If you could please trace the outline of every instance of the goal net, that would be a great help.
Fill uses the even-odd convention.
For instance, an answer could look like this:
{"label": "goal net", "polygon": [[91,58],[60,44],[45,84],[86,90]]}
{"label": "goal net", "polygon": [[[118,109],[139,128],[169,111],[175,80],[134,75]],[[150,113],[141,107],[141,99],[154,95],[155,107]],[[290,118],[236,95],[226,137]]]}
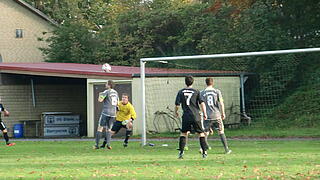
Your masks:
{"label": "goal net", "polygon": [[[147,132],[170,132],[177,131],[180,125],[180,119],[175,119],[173,115],[175,97],[178,91],[185,86],[183,76],[174,77],[169,73],[160,77],[152,77],[144,78],[144,72],[145,64],[152,62],[167,61],[169,65],[192,66],[193,69],[210,70],[205,73],[197,73],[197,70],[189,75],[195,75],[194,88],[202,90],[206,87],[205,82],[205,77],[213,77],[214,81],[214,87],[221,90],[225,101],[226,119],[225,123],[231,125],[245,123],[251,123],[251,126],[266,126],[266,122],[281,124],[281,119],[299,117],[299,112],[310,124],[315,123],[315,119],[319,116],[316,112],[318,107],[311,107],[319,102],[320,76],[320,67],[310,67],[306,65],[309,63],[314,63],[318,61],[317,56],[320,53],[306,53],[320,51],[320,48],[310,48],[308,49],[303,49],[272,51],[207,55],[158,58],[149,58],[141,59],[142,81],[142,97],[144,113],[144,130],[142,133],[142,144],[145,145]],[[303,104],[289,104],[293,102],[300,102]],[[301,106],[308,106],[308,108],[298,108]],[[301,101],[294,100],[301,97]]]}
{"label": "goal net", "polygon": [[[175,97],[176,99],[177,92],[185,86],[184,80],[184,76],[180,77],[169,77],[173,74],[167,74],[166,73],[167,77],[151,77],[146,79],[146,121],[146,129],[147,133],[172,132],[177,132],[181,126],[181,119],[174,117]],[[193,88],[201,90],[206,89],[205,80],[207,76],[214,77],[215,87],[219,89],[223,92],[224,97],[224,101],[226,109],[227,118],[225,122],[228,124],[235,124],[240,123],[240,92],[239,94],[240,83],[239,76],[236,75],[232,76],[224,76],[223,77],[224,73],[214,75],[206,74],[198,74],[193,72],[195,83],[194,81]],[[180,116],[182,112],[180,107],[179,112]]]}

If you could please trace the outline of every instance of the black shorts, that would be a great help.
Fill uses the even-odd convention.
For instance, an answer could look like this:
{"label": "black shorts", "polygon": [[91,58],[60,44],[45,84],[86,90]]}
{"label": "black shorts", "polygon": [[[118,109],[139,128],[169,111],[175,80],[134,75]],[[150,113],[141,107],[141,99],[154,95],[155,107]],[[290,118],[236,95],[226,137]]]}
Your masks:
{"label": "black shorts", "polygon": [[210,129],[215,130],[222,133],[224,132],[224,127],[223,123],[221,119],[216,119],[218,120],[205,120],[204,123],[204,128],[205,132],[210,132]]}
{"label": "black shorts", "polygon": [[189,130],[190,132],[193,131],[199,133],[203,133],[204,131],[203,125],[201,119],[200,121],[200,117],[199,120],[194,120],[196,119],[187,116],[183,116],[182,119],[182,125],[181,132],[183,133],[187,133]]}
{"label": "black shorts", "polygon": [[1,121],[0,122],[0,129],[2,132],[5,128],[6,130],[6,128],[5,124]]}
{"label": "black shorts", "polygon": [[105,116],[107,115],[101,114],[100,118],[99,119],[99,126],[104,127],[107,129],[111,129],[113,125],[113,124],[115,121],[115,117]]}
{"label": "black shorts", "polygon": [[122,128],[128,129],[127,128],[127,126],[126,125],[122,125],[122,122],[120,121],[116,121],[113,126],[111,130],[111,131],[115,131],[113,132],[118,133],[118,131]]}

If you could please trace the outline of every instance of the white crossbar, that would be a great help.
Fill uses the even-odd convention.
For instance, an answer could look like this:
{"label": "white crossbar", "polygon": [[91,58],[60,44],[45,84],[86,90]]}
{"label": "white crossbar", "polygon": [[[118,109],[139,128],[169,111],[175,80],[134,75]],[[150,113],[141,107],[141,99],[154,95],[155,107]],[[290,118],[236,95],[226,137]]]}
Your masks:
{"label": "white crossbar", "polygon": [[141,95],[142,103],[142,141],[142,146],[146,145],[146,118],[145,111],[146,113],[145,104],[145,63],[151,61],[160,61],[181,60],[202,59],[224,58],[231,57],[240,57],[255,56],[270,55],[285,54],[302,53],[319,52],[320,48],[305,48],[303,49],[279,50],[271,51],[250,52],[236,53],[219,54],[205,55],[183,56],[165,57],[145,58],[141,58],[140,61],[141,87],[142,97]]}

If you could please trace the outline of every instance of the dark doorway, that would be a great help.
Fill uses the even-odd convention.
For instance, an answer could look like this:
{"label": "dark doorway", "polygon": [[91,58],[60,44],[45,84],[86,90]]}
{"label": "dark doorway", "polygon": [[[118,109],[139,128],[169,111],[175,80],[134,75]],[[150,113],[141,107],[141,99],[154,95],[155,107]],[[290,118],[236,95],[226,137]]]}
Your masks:
{"label": "dark doorway", "polygon": [[[101,92],[105,90],[105,84],[97,84],[99,85],[94,85],[94,129],[96,133],[97,128],[98,120],[101,114],[102,107],[102,103],[100,103],[97,101],[99,92]],[[129,83],[116,83],[116,85],[114,89],[118,92],[119,96],[119,100],[121,101],[121,97],[122,93],[127,93],[129,96],[129,101],[132,102],[132,87],[131,82]],[[121,129],[117,135],[114,136],[117,137],[124,136],[125,134],[125,129]],[[95,136],[95,133],[94,134]]]}

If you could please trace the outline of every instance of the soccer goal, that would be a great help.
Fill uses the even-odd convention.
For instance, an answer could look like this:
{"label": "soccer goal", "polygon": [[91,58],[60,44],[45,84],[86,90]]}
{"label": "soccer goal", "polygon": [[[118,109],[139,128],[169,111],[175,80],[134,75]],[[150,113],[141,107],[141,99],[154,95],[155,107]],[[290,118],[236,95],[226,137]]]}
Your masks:
{"label": "soccer goal", "polygon": [[[154,78],[150,81],[146,82],[146,73],[145,71],[146,63],[151,62],[159,62],[166,63],[169,61],[194,61],[207,60],[213,62],[217,62],[212,59],[220,59],[219,62],[224,64],[229,64],[229,66],[233,72],[243,72],[250,73],[250,67],[261,69],[271,66],[272,71],[266,71],[260,78],[258,83],[261,87],[262,91],[255,93],[255,97],[250,99],[251,103],[246,103],[245,94],[246,87],[244,87],[245,81],[248,79],[243,75],[246,73],[240,73],[238,78],[240,81],[238,91],[230,92],[232,94],[238,94],[239,103],[232,103],[235,101],[231,100],[227,108],[226,106],[226,111],[230,115],[234,114],[238,116],[247,116],[247,109],[249,108],[251,113],[264,114],[268,113],[279,99],[281,94],[286,93],[286,87],[290,85],[291,72],[292,72],[298,68],[301,61],[301,55],[306,53],[319,52],[320,48],[308,48],[304,49],[296,49],[271,51],[249,52],[238,53],[218,54],[206,55],[184,56],[168,57],[146,58],[140,59],[141,91],[142,121],[141,125],[142,133],[142,137],[141,142],[143,146],[147,144],[147,119],[151,117],[146,114],[155,114],[155,116],[170,118],[172,121],[166,124],[169,131],[174,130],[174,126],[178,124],[172,115],[172,109],[165,107],[166,109],[159,110],[155,109],[151,110],[149,104],[154,104],[156,97],[146,98],[146,84],[154,83],[160,85],[160,87],[152,86],[157,89],[161,88],[161,83],[170,83],[174,78],[166,80]],[[178,89],[181,89],[185,86],[183,80],[179,83],[175,84],[176,89],[172,88],[166,93],[172,93],[176,95]],[[254,56],[255,61],[263,61],[266,63],[251,63]],[[250,84],[256,83],[253,79]],[[155,117],[153,123],[158,120]],[[242,112],[237,114],[232,112]],[[148,97],[152,96],[147,93]],[[170,101],[174,102],[174,98]],[[158,129],[157,125],[153,125]],[[232,88],[237,90],[237,87]],[[222,79],[221,82],[226,81]],[[157,83],[156,81],[162,81]],[[199,80],[204,80],[200,78]]]}

